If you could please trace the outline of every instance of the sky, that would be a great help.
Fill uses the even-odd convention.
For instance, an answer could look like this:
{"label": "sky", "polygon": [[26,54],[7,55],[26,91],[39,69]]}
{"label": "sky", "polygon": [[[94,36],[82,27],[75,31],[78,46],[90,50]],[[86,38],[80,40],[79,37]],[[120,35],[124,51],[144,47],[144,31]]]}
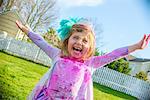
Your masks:
{"label": "sky", "polygon": [[[150,34],[150,27],[149,29],[150,23],[150,14],[148,11],[150,10],[146,1],[147,0],[59,0],[60,8],[60,19],[63,19],[71,17],[82,17],[96,19],[96,23],[100,24],[100,28],[103,32],[101,34],[97,34],[95,33],[97,38],[96,41],[96,45],[99,49],[99,51],[108,52],[110,52],[115,49],[122,47],[131,45],[141,40],[144,34]],[[149,43],[148,47],[143,50],[139,50],[131,54],[133,55],[140,58],[150,58],[150,45]],[[103,42],[103,46],[101,46],[101,42]]]}

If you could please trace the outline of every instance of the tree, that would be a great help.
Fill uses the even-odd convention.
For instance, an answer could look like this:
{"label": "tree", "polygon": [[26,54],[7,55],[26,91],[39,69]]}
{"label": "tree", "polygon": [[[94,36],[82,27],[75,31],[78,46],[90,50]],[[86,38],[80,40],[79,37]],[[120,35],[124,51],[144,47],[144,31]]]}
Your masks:
{"label": "tree", "polygon": [[[16,0],[15,3],[15,4],[18,8],[17,9],[21,16],[22,15],[24,19],[24,22],[23,23],[29,27],[35,32],[40,33],[45,33],[47,29],[51,26],[50,25],[54,24],[57,19],[58,11],[57,7],[57,3],[56,0],[28,0],[30,1],[26,0]],[[27,38],[24,33],[24,35],[22,39],[23,40],[25,39],[26,41]]]}
{"label": "tree", "polygon": [[3,2],[3,0],[0,0],[0,8]]}
{"label": "tree", "polygon": [[106,54],[102,51],[99,51],[98,47],[97,49],[96,47],[94,56],[98,56]]}
{"label": "tree", "polygon": [[46,32],[46,31],[50,25],[52,23],[56,21],[58,13],[57,4],[56,0],[2,0],[1,3],[2,1],[3,9],[1,9],[5,11],[13,9],[17,9],[19,13],[22,17],[24,19],[23,23],[28,25],[32,30],[36,32],[40,32],[42,33]]}
{"label": "tree", "polygon": [[15,0],[0,0],[0,13],[6,12],[6,11],[10,10]]}
{"label": "tree", "polygon": [[131,68],[129,68],[129,62],[124,59],[126,58],[124,58],[117,60],[112,62],[112,63],[106,65],[104,66],[117,71],[125,74],[129,74],[129,73],[131,70]]}
{"label": "tree", "polygon": [[27,18],[26,21],[29,26],[30,26],[33,31],[39,32],[43,32],[48,29],[49,25],[57,19],[56,13],[58,14],[58,11],[56,12],[56,0],[36,0],[36,3],[32,5],[31,9],[28,12]]}
{"label": "tree", "polygon": [[62,47],[60,45],[61,40],[60,39],[56,33],[56,31],[51,27],[50,27],[47,32],[43,35],[43,38],[49,43],[58,48]]}

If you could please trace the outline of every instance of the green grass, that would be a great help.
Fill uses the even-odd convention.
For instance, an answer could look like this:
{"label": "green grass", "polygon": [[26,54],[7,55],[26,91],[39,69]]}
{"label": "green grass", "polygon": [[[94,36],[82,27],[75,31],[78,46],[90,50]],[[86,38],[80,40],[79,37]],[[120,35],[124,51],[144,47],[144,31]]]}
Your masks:
{"label": "green grass", "polygon": [[0,98],[6,99],[15,98],[13,99],[25,100],[27,95],[32,89],[34,86],[38,81],[41,76],[46,72],[48,68],[42,66],[34,63],[32,62],[27,61],[13,56],[7,55],[3,53],[0,52],[0,88],[1,86],[0,93]]}
{"label": "green grass", "polygon": [[98,98],[104,98],[102,100],[136,100],[138,99],[134,97],[126,94],[119,91],[114,90],[108,87],[101,85],[97,83],[94,83],[94,100],[101,100],[101,99]]}
{"label": "green grass", "polygon": [[[27,95],[28,95],[34,86],[42,76],[42,75],[49,69],[41,65],[16,57],[12,56],[2,52],[0,52],[0,100],[2,99],[5,100],[25,100]],[[137,99],[133,97],[120,92],[116,91],[104,86],[94,83],[94,100],[123,100],[127,99],[134,100]]]}

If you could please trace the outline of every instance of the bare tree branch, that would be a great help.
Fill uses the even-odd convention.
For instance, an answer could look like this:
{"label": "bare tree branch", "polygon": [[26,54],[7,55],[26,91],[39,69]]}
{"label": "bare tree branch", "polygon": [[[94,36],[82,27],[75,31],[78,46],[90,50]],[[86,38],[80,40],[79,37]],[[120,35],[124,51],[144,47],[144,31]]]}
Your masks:
{"label": "bare tree branch", "polygon": [[[27,11],[28,15],[27,13],[25,20],[26,18],[26,23],[30,26],[33,31],[39,32],[39,30],[41,31],[42,33],[41,29],[39,29],[40,26],[42,27],[46,26],[45,27],[43,30],[44,33],[44,29],[45,31],[47,27],[48,28],[50,24],[51,21],[52,23],[52,21],[57,19],[57,13],[55,13],[59,11],[58,10],[56,7],[56,2],[57,4],[56,0],[36,0],[36,3],[32,4],[31,8],[29,8],[31,9]],[[31,4],[27,4],[26,6],[30,5]],[[21,8],[20,10],[22,10]]]}

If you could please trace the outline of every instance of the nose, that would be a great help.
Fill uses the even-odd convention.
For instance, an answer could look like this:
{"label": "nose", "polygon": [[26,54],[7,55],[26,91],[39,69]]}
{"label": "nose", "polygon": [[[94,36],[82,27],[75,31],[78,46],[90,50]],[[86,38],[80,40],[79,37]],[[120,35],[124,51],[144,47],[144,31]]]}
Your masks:
{"label": "nose", "polygon": [[82,45],[82,40],[80,39],[79,38],[76,42],[77,44]]}

